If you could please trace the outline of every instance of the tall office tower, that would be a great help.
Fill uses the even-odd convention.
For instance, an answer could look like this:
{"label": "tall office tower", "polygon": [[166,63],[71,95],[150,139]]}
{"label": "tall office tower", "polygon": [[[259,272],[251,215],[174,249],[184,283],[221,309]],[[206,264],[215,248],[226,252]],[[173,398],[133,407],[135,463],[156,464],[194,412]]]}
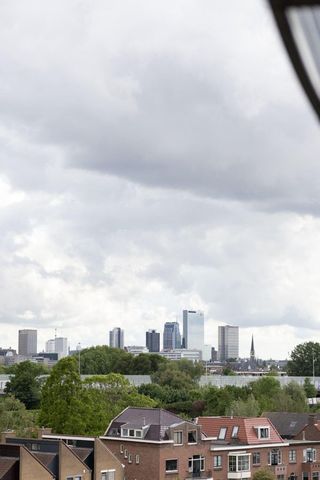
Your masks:
{"label": "tall office tower", "polygon": [[156,332],[156,330],[148,330],[146,333],[146,347],[148,348],[149,352],[159,352],[160,350],[160,333]]}
{"label": "tall office tower", "polygon": [[225,325],[227,326],[218,326],[218,353],[220,361],[225,361],[231,358],[234,359],[239,359],[239,327],[237,326]]}
{"label": "tall office tower", "polygon": [[166,322],[164,326],[163,339],[163,350],[170,350],[177,349],[181,348],[181,336],[180,332],[179,323],[177,322]]}
{"label": "tall office tower", "polygon": [[114,348],[124,349],[124,330],[118,327],[115,328],[109,332],[109,346],[113,348]]}
{"label": "tall office tower", "polygon": [[18,351],[19,355],[28,356],[32,356],[32,355],[37,353],[37,330],[31,329],[22,329],[24,330],[19,330],[18,343]]}
{"label": "tall office tower", "polygon": [[187,349],[194,349],[199,350],[202,352],[204,348],[204,313],[200,311],[187,310],[183,310],[183,347]]}
{"label": "tall office tower", "polygon": [[68,356],[68,341],[66,337],[56,337],[53,339],[51,339],[46,342],[46,346],[45,349],[46,353],[57,353],[59,359]]}

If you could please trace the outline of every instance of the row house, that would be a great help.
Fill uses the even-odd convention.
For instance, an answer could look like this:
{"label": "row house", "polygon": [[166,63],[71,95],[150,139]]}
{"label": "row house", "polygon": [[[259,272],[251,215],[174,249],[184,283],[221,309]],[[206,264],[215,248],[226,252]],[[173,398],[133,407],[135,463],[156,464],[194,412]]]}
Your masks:
{"label": "row house", "polygon": [[101,438],[118,459],[125,465],[126,480],[143,480],[150,478],[157,480],[187,480],[191,479],[224,480],[249,480],[260,468],[269,468],[278,480],[320,480],[320,429],[318,439],[309,440],[305,437],[289,440],[283,439],[269,418],[263,417],[252,418],[232,417],[199,417],[193,423],[162,409],[134,408],[129,407],[113,420]]}
{"label": "row house", "polygon": [[101,440],[97,438],[73,437],[66,441],[52,435],[42,439],[28,439],[9,437],[5,439],[6,443],[0,444],[0,480],[120,480],[124,480],[124,470],[122,465]]}

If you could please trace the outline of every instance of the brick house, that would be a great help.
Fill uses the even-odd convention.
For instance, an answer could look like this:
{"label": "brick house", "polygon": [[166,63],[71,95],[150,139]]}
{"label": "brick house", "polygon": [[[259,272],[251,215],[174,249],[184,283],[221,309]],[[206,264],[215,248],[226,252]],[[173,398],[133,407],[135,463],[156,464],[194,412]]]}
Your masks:
{"label": "brick house", "polygon": [[53,435],[45,435],[49,438],[38,439],[6,438],[6,444],[0,444],[0,480],[99,480],[124,480],[124,470],[122,465],[99,438],[71,437],[60,438]]}
{"label": "brick house", "polygon": [[213,480],[212,469],[206,465],[208,453],[207,442],[202,440],[201,427],[174,414],[159,408],[154,409],[148,408],[138,408],[128,407],[111,422],[105,433],[101,438],[118,459],[125,465],[126,480],[181,480],[197,478]]}
{"label": "brick house", "polygon": [[202,432],[210,443],[209,449],[211,453],[215,480],[221,480],[228,479],[232,480],[239,479],[243,480],[250,479],[259,468],[266,467],[270,469],[278,480],[294,480],[298,479],[307,480],[320,480],[320,434],[317,440],[296,439],[292,440],[284,440],[280,435],[269,418],[263,417],[254,418],[228,417],[200,417],[196,421],[201,427]]}

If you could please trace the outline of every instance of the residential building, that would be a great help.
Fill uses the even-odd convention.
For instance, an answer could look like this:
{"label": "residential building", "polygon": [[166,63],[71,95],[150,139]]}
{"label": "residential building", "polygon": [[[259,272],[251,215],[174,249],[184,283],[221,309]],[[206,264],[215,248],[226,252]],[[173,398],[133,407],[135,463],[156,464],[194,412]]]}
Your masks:
{"label": "residential building", "polygon": [[225,325],[227,326],[218,326],[218,355],[220,361],[226,361],[229,359],[239,359],[239,326]]}
{"label": "residential building", "polygon": [[0,445],[0,473],[1,471],[1,457],[4,461],[4,454],[11,450],[16,456],[15,460],[16,472],[16,476],[0,477],[0,479],[7,480],[52,480],[57,479],[66,480],[124,480],[124,469],[122,465],[99,438],[57,435],[44,435],[42,439],[6,438],[6,445]]}
{"label": "residential building", "polygon": [[201,427],[174,414],[159,408],[153,409],[128,407],[111,422],[104,436],[100,437],[121,463],[125,465],[126,480],[144,480],[148,479],[157,480],[174,479],[178,478],[182,480],[196,478],[212,480],[212,468],[206,464],[205,456],[208,449],[201,436]]}
{"label": "residential building", "polygon": [[183,310],[183,347],[187,349],[194,349],[199,350],[203,353],[204,345],[204,313],[201,311],[187,310]]}
{"label": "residential building", "polygon": [[316,413],[312,414],[308,413],[286,412],[264,412],[263,416],[268,417],[278,431],[282,438],[287,439],[299,440],[303,439],[308,440],[316,440],[320,439],[320,413]]}
{"label": "residential building", "polygon": [[177,360],[186,359],[194,362],[197,361],[197,362],[202,360],[202,352],[198,350],[180,349],[174,349],[172,350],[163,351],[159,352],[159,356],[160,355],[168,359],[168,360],[172,360],[176,361]]}
{"label": "residential building", "polygon": [[166,322],[164,326],[163,339],[163,350],[172,350],[181,348],[181,336],[180,332],[179,323],[177,322]]}
{"label": "residential building", "polygon": [[146,332],[146,347],[148,348],[149,352],[156,352],[156,353],[160,351],[160,333],[155,330],[151,330],[151,329]]}
{"label": "residential building", "polygon": [[45,352],[48,353],[57,353],[59,358],[59,359],[68,356],[68,339],[65,337],[56,337],[53,339],[51,339],[46,342]]}
{"label": "residential building", "polygon": [[18,343],[18,351],[19,355],[25,356],[27,357],[37,353],[37,330],[33,329],[22,329],[24,330],[19,330]]}
{"label": "residential building", "polygon": [[118,327],[115,328],[109,332],[109,346],[113,348],[114,348],[124,349],[124,330]]}

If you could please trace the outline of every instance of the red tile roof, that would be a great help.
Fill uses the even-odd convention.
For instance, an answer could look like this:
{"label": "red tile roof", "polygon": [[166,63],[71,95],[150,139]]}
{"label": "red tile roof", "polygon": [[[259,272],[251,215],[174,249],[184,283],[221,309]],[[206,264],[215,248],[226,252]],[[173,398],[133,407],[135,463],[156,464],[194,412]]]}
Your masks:
{"label": "red tile roof", "polygon": [[[208,437],[214,437],[219,441],[227,444],[232,443],[254,445],[254,444],[281,443],[283,441],[276,429],[268,418],[260,417],[247,418],[241,417],[198,417],[197,422],[201,427],[202,432]],[[269,427],[270,434],[269,438],[259,438],[258,433],[258,427]],[[224,439],[219,439],[219,433],[221,428],[226,428],[226,434]],[[238,426],[238,432],[236,437],[232,438],[233,427],[235,427]]]}

